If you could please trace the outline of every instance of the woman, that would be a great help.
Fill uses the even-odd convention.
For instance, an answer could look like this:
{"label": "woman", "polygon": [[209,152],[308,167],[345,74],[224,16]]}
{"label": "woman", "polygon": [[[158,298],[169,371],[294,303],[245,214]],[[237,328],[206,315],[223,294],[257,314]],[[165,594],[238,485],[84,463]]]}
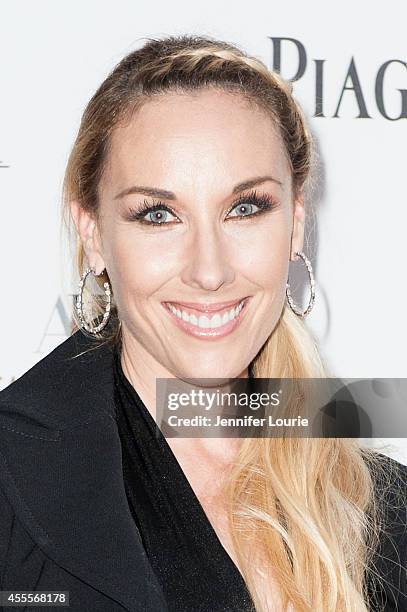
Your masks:
{"label": "woman", "polygon": [[[306,378],[327,376],[315,343],[302,318],[311,310],[315,292],[311,265],[303,251],[305,213],[304,192],[311,169],[312,139],[288,83],[233,45],[200,36],[180,36],[150,41],[123,59],[101,85],[86,108],[68,164],[64,183],[65,209],[78,237],[78,267],[81,277],[75,311],[77,325],[72,336],[1,393],[1,584],[2,590],[69,591],[70,610],[234,610],[358,611],[407,609],[406,566],[407,553],[406,488],[407,468],[350,438],[262,438],[230,439],[165,437],[156,433],[156,378]],[[287,284],[289,260],[305,262],[311,281],[311,298],[304,312],[293,301]],[[92,276],[99,287],[99,294],[89,287]]]}

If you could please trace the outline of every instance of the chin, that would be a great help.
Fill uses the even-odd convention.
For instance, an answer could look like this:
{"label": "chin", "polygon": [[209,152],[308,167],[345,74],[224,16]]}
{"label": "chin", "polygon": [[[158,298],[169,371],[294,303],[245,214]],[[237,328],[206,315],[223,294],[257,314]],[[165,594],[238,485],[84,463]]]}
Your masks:
{"label": "chin", "polygon": [[197,384],[204,383],[204,379],[208,379],[208,382],[211,386],[221,384],[226,382],[230,379],[238,378],[244,369],[244,367],[237,370],[235,369],[218,367],[211,365],[207,367],[200,367],[197,365],[192,371],[187,369],[183,371],[182,375],[180,374],[179,378],[190,380],[188,381],[196,380]]}

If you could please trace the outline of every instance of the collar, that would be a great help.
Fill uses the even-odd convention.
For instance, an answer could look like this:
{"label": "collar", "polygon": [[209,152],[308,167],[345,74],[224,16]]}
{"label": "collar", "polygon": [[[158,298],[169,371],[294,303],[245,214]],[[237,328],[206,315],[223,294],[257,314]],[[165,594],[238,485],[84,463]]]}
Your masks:
{"label": "collar", "polygon": [[32,538],[49,557],[73,574],[115,600],[130,612],[155,612],[167,610],[162,591],[143,548],[141,537],[129,510],[123,482],[120,439],[114,417],[113,346],[106,344],[99,346],[94,338],[87,337],[79,330],[0,393],[0,483],[16,514]]}

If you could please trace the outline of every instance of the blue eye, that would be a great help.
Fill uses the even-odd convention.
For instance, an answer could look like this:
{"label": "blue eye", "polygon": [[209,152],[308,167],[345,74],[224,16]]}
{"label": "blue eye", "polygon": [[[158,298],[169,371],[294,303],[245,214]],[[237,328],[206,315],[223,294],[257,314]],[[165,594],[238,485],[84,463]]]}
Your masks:
{"label": "blue eye", "polygon": [[[149,220],[153,225],[158,224],[164,224],[170,211],[169,211],[165,208],[160,207],[155,210],[151,210],[147,214],[147,215],[151,215],[149,219]],[[155,215],[155,220],[154,218]]]}
{"label": "blue eye", "polygon": [[172,224],[167,222],[168,214],[174,215],[170,208],[161,202],[151,205],[145,199],[143,204],[140,208],[134,209],[133,208],[129,210],[127,218],[130,221],[136,221],[142,224],[152,226],[159,226],[168,225]]}
{"label": "blue eye", "polygon": [[[275,209],[278,205],[277,201],[275,201],[273,196],[265,193],[260,195],[254,190],[246,195],[241,195],[237,201],[232,205],[231,212],[235,210],[241,213],[231,217],[232,219],[240,221],[240,220],[249,219]],[[253,207],[254,206],[258,209],[253,211]]]}
{"label": "blue eye", "polygon": [[[236,220],[249,219],[275,209],[278,205],[272,196],[268,194],[258,195],[256,191],[252,191],[247,195],[242,195],[234,203],[230,209],[226,218]],[[161,227],[171,225],[180,222],[173,211],[163,202],[159,202],[153,205],[149,204],[145,199],[143,205],[139,208],[129,210],[127,220],[132,221],[136,221],[141,224],[153,227]],[[177,220],[174,222],[167,222],[168,214],[174,216]],[[230,216],[230,212],[236,211],[240,214]],[[258,209],[253,211],[254,206]],[[149,219],[145,218],[149,215]]]}
{"label": "blue eye", "polygon": [[[239,217],[252,216],[253,212],[253,206],[257,206],[255,204],[248,202],[244,202],[233,207],[232,211],[237,211],[244,214],[238,215],[237,216]],[[254,212],[257,213],[257,211]]]}

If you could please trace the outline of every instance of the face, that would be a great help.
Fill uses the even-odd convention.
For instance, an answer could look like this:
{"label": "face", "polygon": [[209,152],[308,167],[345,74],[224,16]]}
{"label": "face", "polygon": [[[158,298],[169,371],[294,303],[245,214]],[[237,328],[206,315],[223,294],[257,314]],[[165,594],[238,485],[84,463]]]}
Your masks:
{"label": "face", "polygon": [[185,95],[172,93],[148,102],[127,124],[117,128],[112,135],[107,167],[99,186],[100,202],[99,224],[75,202],[71,202],[71,210],[89,262],[99,272],[106,266],[122,324],[123,346],[132,352],[133,360],[158,376],[175,376],[180,378],[231,377],[246,376],[248,366],[273,331],[284,305],[289,262],[295,251],[302,249],[304,219],[303,196],[293,197],[291,174],[282,139],[266,114],[247,105],[242,97],[218,90]]}

